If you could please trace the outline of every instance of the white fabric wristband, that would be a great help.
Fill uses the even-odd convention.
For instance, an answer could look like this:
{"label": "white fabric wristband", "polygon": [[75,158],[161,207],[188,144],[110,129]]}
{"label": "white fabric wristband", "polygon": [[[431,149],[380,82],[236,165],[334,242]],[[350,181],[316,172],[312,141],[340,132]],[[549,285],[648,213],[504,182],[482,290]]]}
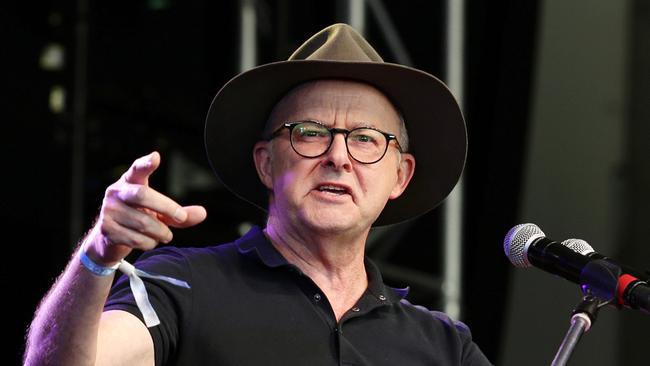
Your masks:
{"label": "white fabric wristband", "polygon": [[152,327],[160,324],[160,321],[149,299],[144,283],[140,277],[165,281],[179,287],[190,288],[187,282],[166,276],[153,274],[140,270],[123,259],[117,264],[110,267],[106,267],[98,264],[91,260],[87,255],[83,247],[80,251],[80,260],[84,267],[94,274],[100,276],[107,276],[113,273],[118,269],[129,278],[129,284],[138,308],[142,314],[146,327]]}
{"label": "white fabric wristband", "polygon": [[191,288],[187,282],[166,276],[152,274],[138,269],[134,266],[126,261],[122,260],[119,267],[120,271],[128,276],[132,292],[137,305],[143,316],[144,321],[147,327],[152,327],[161,323],[148,298],[148,295],[144,283],[140,277],[161,280],[180,287]]}

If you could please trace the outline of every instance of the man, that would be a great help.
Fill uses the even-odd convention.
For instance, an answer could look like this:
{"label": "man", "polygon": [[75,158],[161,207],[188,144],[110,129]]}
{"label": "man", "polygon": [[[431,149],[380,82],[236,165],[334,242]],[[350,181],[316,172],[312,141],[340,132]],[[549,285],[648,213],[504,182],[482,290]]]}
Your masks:
{"label": "man", "polygon": [[[197,224],[207,216],[201,206],[182,206],[148,186],[148,178],[161,163],[157,153],[138,159],[124,175],[107,190],[98,220],[59,280],[41,304],[30,330],[25,363],[84,364],[205,364],[246,365],[263,364],[318,365],[347,364],[370,365],[486,365],[490,363],[472,341],[467,328],[443,315],[407,303],[404,291],[384,286],[379,271],[363,254],[371,226],[391,224],[415,217],[436,206],[456,184],[464,163],[466,148],[465,126],[458,105],[444,85],[433,76],[411,68],[385,63],[366,41],[348,25],[336,24],[314,35],[286,61],[261,66],[235,77],[220,91],[211,105],[206,124],[206,146],[212,167],[224,184],[238,196],[269,211],[265,229],[255,228],[234,243],[205,248],[180,249],[171,247],[152,248],[173,238],[169,227],[183,228]],[[136,264],[138,271],[121,261],[135,248],[147,251]],[[119,281],[109,295],[113,274],[117,265],[130,276]],[[161,278],[147,279],[145,290],[136,274]]]}

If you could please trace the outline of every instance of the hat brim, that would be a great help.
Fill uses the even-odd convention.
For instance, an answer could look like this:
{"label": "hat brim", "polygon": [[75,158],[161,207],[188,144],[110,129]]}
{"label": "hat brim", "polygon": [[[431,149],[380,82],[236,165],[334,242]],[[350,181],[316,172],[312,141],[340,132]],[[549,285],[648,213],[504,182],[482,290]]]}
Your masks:
{"label": "hat brim", "polygon": [[253,147],[262,137],[262,132],[273,108],[282,97],[295,86],[308,81],[320,79],[346,79],[368,83],[381,91],[390,99],[403,115],[409,137],[409,152],[415,156],[416,166],[414,175],[406,191],[398,199],[390,200],[373,226],[396,224],[419,216],[431,210],[443,201],[455,186],[463,170],[467,151],[467,137],[465,123],[457,101],[443,82],[428,73],[401,65],[389,63],[310,60],[295,60],[271,63],[254,68],[238,75],[225,84],[212,101],[206,120],[205,133],[205,144],[209,161],[218,178],[233,193],[263,210],[267,210],[268,202],[267,190],[260,181],[253,160]]}

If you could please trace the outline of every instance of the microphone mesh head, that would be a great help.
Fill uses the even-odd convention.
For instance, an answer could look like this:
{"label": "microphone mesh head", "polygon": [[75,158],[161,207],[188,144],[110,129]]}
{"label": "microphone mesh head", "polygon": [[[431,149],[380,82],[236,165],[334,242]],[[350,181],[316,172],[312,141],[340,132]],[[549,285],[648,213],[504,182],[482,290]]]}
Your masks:
{"label": "microphone mesh head", "polygon": [[506,235],[504,241],[504,250],[506,255],[513,265],[522,268],[530,267],[531,265],[527,257],[527,248],[526,244],[532,239],[538,237],[545,237],[545,235],[541,229],[536,225],[531,223],[520,224],[512,228]]}
{"label": "microphone mesh head", "polygon": [[583,255],[588,255],[595,252],[594,250],[585,240],[572,238],[570,239],[564,240],[561,244],[573,250],[574,251]]}

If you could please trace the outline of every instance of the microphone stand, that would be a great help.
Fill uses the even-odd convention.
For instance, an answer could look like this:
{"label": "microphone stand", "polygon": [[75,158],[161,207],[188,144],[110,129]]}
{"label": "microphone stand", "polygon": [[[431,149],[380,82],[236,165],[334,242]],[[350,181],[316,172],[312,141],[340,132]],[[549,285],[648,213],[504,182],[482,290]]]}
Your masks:
{"label": "microphone stand", "polygon": [[584,296],[581,301],[572,312],[571,325],[551,365],[554,366],[562,366],[566,365],[573,351],[582,335],[589,330],[592,324],[596,321],[599,309],[609,304],[616,305],[616,297],[619,285],[618,281],[622,273],[621,268],[617,265],[604,260],[594,260],[585,265],[580,274],[579,282]]}
{"label": "microphone stand", "polygon": [[605,301],[589,294],[586,294],[574,310],[572,314],[570,327],[551,364],[553,366],[562,366],[566,365],[570,358],[575,347],[583,334],[589,330],[596,319],[599,309],[603,306],[609,303],[609,301]]}

